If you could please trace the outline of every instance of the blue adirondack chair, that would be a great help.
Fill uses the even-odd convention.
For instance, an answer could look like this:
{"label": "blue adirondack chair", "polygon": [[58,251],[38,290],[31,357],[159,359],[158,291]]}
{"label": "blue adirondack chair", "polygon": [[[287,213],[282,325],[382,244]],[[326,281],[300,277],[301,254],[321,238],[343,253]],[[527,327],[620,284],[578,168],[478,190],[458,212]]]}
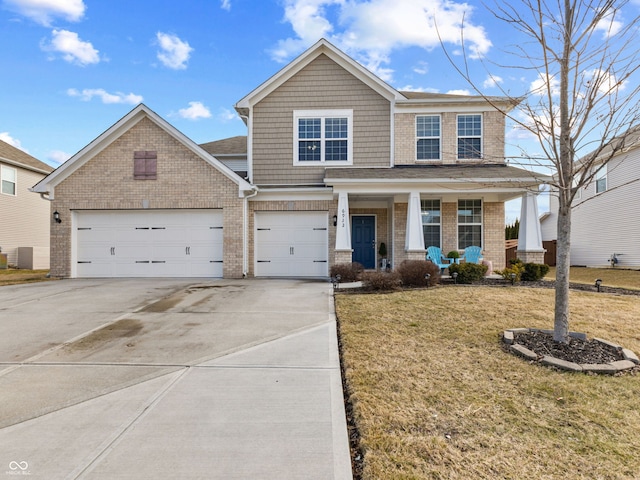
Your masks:
{"label": "blue adirondack chair", "polygon": [[[427,248],[427,252],[426,259],[437,265],[441,270],[441,274],[444,273],[444,270],[454,263],[454,260],[444,256],[441,251],[440,247],[431,246]],[[449,263],[443,263],[443,261],[447,261]]]}
{"label": "blue adirondack chair", "polygon": [[464,253],[459,260],[463,260],[467,263],[473,263],[480,264],[483,258],[482,255],[482,249],[477,246],[472,246],[465,248]]}

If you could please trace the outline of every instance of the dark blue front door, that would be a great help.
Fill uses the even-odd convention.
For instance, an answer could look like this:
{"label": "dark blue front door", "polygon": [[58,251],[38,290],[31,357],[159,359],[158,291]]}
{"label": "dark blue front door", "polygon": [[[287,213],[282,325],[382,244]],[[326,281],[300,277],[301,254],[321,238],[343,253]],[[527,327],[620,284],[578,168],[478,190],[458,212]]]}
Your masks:
{"label": "dark blue front door", "polygon": [[352,218],[352,242],[353,254],[352,258],[354,262],[357,262],[363,265],[365,269],[376,269],[375,216],[368,216],[354,215]]}

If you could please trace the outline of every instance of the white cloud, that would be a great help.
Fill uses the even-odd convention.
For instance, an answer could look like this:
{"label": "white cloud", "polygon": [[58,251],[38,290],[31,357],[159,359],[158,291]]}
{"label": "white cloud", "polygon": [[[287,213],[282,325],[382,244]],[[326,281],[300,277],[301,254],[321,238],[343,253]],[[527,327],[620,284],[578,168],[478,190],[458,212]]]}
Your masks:
{"label": "white cloud", "polygon": [[231,7],[231,1],[229,0],[221,0],[221,8],[225,10],[230,11]]}
{"label": "white cloud", "polygon": [[616,12],[614,11],[613,13],[606,16],[596,25],[595,29],[602,32],[602,38],[606,40],[620,32],[624,26],[623,22],[617,19],[616,18]]}
{"label": "white cloud", "polygon": [[454,89],[446,92],[447,94],[452,95],[462,95],[467,96],[471,95],[471,92],[469,90],[465,89]]}
{"label": "white cloud", "polygon": [[1,140],[10,145],[23,151],[29,153],[26,149],[22,147],[20,140],[17,139],[12,137],[9,133],[10,132],[0,132],[0,140]]}
{"label": "white cloud", "polygon": [[560,92],[560,82],[558,78],[552,76],[545,79],[545,74],[540,73],[537,79],[533,81],[530,85],[530,90],[531,94],[541,96],[547,96],[549,91],[550,91],[553,97],[559,96]]}
{"label": "white cloud", "polygon": [[99,63],[100,61],[99,51],[94,48],[92,44],[81,40],[77,33],[65,30],[54,30],[52,32],[52,38],[50,44],[40,44],[43,50],[62,54],[62,58],[67,62],[76,64],[82,66]]}
{"label": "white cloud", "polygon": [[440,37],[444,43],[459,46],[461,41],[461,28],[463,28],[467,51],[471,58],[482,57],[492,45],[484,28],[470,22],[474,8],[465,3],[458,3],[448,0],[414,0],[400,2],[396,0],[286,0],[284,20],[291,24],[296,36],[279,41],[271,53],[275,60],[284,62],[322,37],[327,38],[386,81],[391,79],[393,71],[385,66],[390,62],[390,56],[394,49],[415,46],[429,50],[440,46]]}
{"label": "white cloud", "polygon": [[428,63],[423,61],[420,61],[413,69],[414,72],[423,75],[427,74],[429,72]]}
{"label": "white cloud", "polygon": [[158,32],[156,36],[158,44],[161,49],[156,56],[166,67],[177,70],[186,69],[186,63],[189,59],[193,48],[185,41],[183,41],[175,35],[159,32]]}
{"label": "white cloud", "polygon": [[628,81],[618,81],[614,75],[605,71],[597,69],[587,71],[583,73],[583,81],[586,87],[591,87],[593,82],[597,82],[595,86],[601,95],[614,95],[626,88]]}
{"label": "white cloud", "polygon": [[109,93],[102,89],[84,89],[81,91],[72,88],[67,90],[67,94],[72,97],[77,97],[84,101],[89,101],[96,97],[100,98],[104,104],[126,104],[137,105],[143,101],[143,97],[132,93],[126,94],[119,92],[113,93]]}
{"label": "white cloud", "polygon": [[62,164],[63,163],[71,157],[71,155],[65,152],[58,150],[53,150],[47,155],[47,159],[52,163],[56,165]]}
{"label": "white cloud", "polygon": [[209,109],[204,105],[200,102],[195,101],[193,102],[189,102],[189,107],[187,108],[181,109],[178,111],[178,115],[183,118],[191,120],[196,120],[204,118],[210,118],[212,115]]}
{"label": "white cloud", "polygon": [[412,85],[407,85],[398,89],[399,91],[418,92],[435,93],[439,93],[438,89],[427,87],[416,87]]}
{"label": "white cloud", "polygon": [[240,120],[240,117],[238,116],[236,112],[226,108],[221,108],[219,113],[218,116],[219,120],[225,123],[236,120]]}
{"label": "white cloud", "polygon": [[84,15],[85,7],[83,0],[3,0],[4,5],[10,10],[25,16],[45,26],[49,26],[54,18],[61,18],[73,22],[81,20]]}
{"label": "white cloud", "polygon": [[483,86],[485,88],[493,88],[497,86],[498,84],[502,84],[503,83],[503,79],[501,77],[489,74],[485,80],[484,79]]}

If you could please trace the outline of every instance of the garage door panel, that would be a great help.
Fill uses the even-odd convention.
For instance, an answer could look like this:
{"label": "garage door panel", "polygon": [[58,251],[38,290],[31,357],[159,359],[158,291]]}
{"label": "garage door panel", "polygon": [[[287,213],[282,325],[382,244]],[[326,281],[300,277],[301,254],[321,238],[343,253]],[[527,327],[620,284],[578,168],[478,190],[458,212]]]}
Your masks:
{"label": "garage door panel", "polygon": [[255,218],[256,229],[255,236],[255,268],[256,276],[287,276],[316,277],[328,275],[328,245],[327,212],[257,212]]}
{"label": "garage door panel", "polygon": [[77,225],[75,242],[76,276],[157,277],[222,277],[223,250],[222,210],[133,210],[129,211],[92,211],[78,212],[76,220]]}

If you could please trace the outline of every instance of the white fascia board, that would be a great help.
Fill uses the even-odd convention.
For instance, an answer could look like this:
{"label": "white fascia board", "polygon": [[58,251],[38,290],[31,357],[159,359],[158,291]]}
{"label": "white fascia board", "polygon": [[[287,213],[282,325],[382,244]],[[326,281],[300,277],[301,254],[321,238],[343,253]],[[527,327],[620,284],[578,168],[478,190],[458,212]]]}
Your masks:
{"label": "white fascia board", "polygon": [[474,182],[473,184],[457,183],[439,183],[426,184],[422,183],[404,184],[395,184],[387,186],[360,185],[340,186],[334,186],[334,194],[345,192],[356,195],[392,195],[402,193],[409,193],[417,190],[423,194],[446,194],[454,192],[458,194],[475,194],[479,193],[514,194],[521,195],[530,190],[526,185],[497,187],[490,185],[483,186]]}
{"label": "white fascia board", "polygon": [[303,201],[318,201],[333,200],[333,191],[329,188],[321,187],[319,188],[277,188],[265,190],[260,190],[256,196],[251,198],[251,202],[262,201],[294,201],[298,200]]}
{"label": "white fascia board", "polygon": [[8,164],[8,165],[30,171],[47,175],[52,172],[28,165],[22,163],[14,160],[8,159],[4,157],[0,157],[0,163]]}
{"label": "white fascia board", "polygon": [[508,178],[504,179],[486,178],[471,178],[467,179],[461,178],[453,178],[445,179],[441,178],[413,179],[395,179],[391,181],[388,179],[328,179],[324,179],[325,184],[332,186],[335,188],[342,186],[351,186],[355,187],[364,186],[375,184],[377,189],[379,185],[385,185],[392,189],[397,185],[449,184],[447,185],[464,184],[476,184],[507,185],[532,186],[540,184],[544,182],[534,177],[528,177],[526,178]]}
{"label": "white fascia board", "polygon": [[405,99],[399,92],[376,76],[371,72],[331,44],[326,39],[322,39],[262,84],[236,103],[235,108],[240,109],[249,108],[259,102],[322,54],[326,55],[347,71],[353,75],[389,101],[395,101]]}

